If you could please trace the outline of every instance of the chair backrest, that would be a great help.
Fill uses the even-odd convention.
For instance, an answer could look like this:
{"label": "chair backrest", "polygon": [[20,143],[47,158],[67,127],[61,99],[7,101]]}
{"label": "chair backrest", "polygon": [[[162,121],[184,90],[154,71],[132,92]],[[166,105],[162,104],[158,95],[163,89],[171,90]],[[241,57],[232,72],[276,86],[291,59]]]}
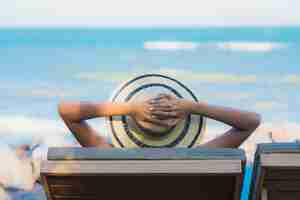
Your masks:
{"label": "chair backrest", "polygon": [[239,200],[242,186],[244,165],[246,160],[244,151],[236,149],[215,149],[197,148],[193,149],[181,148],[155,149],[109,149],[83,148],[51,148],[48,154],[48,160],[42,163],[41,174],[43,184],[49,200],[91,200],[105,198],[114,199],[121,198],[125,199],[164,198],[176,197],[181,199],[192,198],[196,195],[201,199],[214,200],[214,199],[231,200]]}
{"label": "chair backrest", "polygon": [[254,168],[252,178],[250,198],[252,200],[300,200],[300,143],[267,143],[265,144],[259,144],[255,155]]}

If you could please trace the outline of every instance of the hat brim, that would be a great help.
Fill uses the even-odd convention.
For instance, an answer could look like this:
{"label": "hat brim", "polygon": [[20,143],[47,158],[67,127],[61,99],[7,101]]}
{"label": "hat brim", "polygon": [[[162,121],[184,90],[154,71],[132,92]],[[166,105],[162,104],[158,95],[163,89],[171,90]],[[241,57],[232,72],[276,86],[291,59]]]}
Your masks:
{"label": "hat brim", "polygon": [[[202,115],[189,115],[186,119],[179,123],[171,132],[164,136],[159,138],[151,136],[148,134],[144,134],[141,130],[133,128],[129,125],[130,117],[126,116],[115,116],[109,117],[107,121],[112,137],[112,142],[115,147],[123,147],[127,148],[144,147],[162,148],[165,147],[192,147],[197,144],[199,144],[205,128],[206,120]],[[177,80],[164,75],[154,74],[146,74],[135,78],[124,83],[115,91],[110,100],[113,102],[128,102],[132,97],[148,90],[163,90],[168,93],[187,100],[198,101],[196,97],[190,89]]]}

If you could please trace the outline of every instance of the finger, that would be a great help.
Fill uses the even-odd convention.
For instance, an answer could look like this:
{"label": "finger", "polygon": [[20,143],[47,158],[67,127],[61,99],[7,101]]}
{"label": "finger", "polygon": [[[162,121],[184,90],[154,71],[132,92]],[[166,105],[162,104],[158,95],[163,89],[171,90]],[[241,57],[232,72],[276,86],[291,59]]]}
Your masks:
{"label": "finger", "polygon": [[172,118],[173,117],[178,117],[178,113],[176,112],[169,112],[158,110],[154,110],[150,113],[153,115],[159,116]]}
{"label": "finger", "polygon": [[151,113],[152,115],[157,116],[165,117],[169,117],[170,113],[170,112],[163,111],[159,110],[153,110]]}
{"label": "finger", "polygon": [[176,118],[177,119],[173,119],[169,120],[168,121],[169,126],[173,127],[174,126],[180,122],[182,120],[180,120]]}
{"label": "finger", "polygon": [[152,113],[154,111],[160,111],[171,112],[176,110],[169,105],[167,104],[165,105],[150,105],[147,109],[146,108],[147,112]]}
{"label": "finger", "polygon": [[152,99],[148,102],[153,105],[154,104],[166,103],[169,102],[165,99],[161,98],[156,98]]}
{"label": "finger", "polygon": [[150,99],[151,100],[157,100],[155,101],[160,100],[167,97],[163,94],[158,94],[158,95]]}
{"label": "finger", "polygon": [[165,99],[160,99],[162,100],[155,100],[150,102],[150,105],[164,105],[168,106],[172,105],[172,101],[171,103],[170,101]]}
{"label": "finger", "polygon": [[150,114],[154,109],[155,111],[155,107],[153,106],[149,106],[147,109],[147,110]]}
{"label": "finger", "polygon": [[165,106],[155,106],[153,107],[152,107],[150,111],[151,113],[154,112],[158,111],[171,112],[175,110],[171,107]]}
{"label": "finger", "polygon": [[154,98],[152,99],[156,101],[163,100],[168,100],[166,101],[170,100],[171,95],[166,94],[162,93],[161,93]]}
{"label": "finger", "polygon": [[166,103],[160,103],[152,104],[151,107],[156,108],[164,107],[165,108],[170,108],[174,107],[170,104],[165,102]]}
{"label": "finger", "polygon": [[164,93],[160,93],[159,92],[158,97],[164,98],[168,96],[168,94]]}
{"label": "finger", "polygon": [[167,122],[170,127],[172,127],[176,126],[179,122],[183,120],[184,119],[178,118],[173,118],[175,119],[170,119],[164,120]]}
{"label": "finger", "polygon": [[158,100],[160,100],[164,98],[164,96],[160,94],[153,99]]}
{"label": "finger", "polygon": [[168,100],[169,100],[176,97],[172,96],[174,95],[169,94],[165,94],[167,93],[163,94],[160,96]]}
{"label": "finger", "polygon": [[158,103],[157,100],[153,99],[150,99],[150,101],[149,99],[147,103],[151,104],[149,105],[154,105]]}
{"label": "finger", "polygon": [[171,99],[175,96],[168,94],[167,94],[164,96],[168,99]]}
{"label": "finger", "polygon": [[152,119],[165,120],[169,119],[171,118],[167,116],[157,115],[152,115],[151,117]]}

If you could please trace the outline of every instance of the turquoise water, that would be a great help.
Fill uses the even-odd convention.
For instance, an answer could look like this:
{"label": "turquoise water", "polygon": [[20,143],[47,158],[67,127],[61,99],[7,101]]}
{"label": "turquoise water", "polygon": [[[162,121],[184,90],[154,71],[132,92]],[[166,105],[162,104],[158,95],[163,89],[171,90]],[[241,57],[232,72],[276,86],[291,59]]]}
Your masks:
{"label": "turquoise water", "polygon": [[62,99],[95,100],[103,100],[108,98],[112,90],[121,82],[138,74],[150,72],[165,73],[177,77],[194,90],[199,99],[212,103],[251,109],[261,112],[265,120],[269,122],[285,120],[298,123],[300,111],[300,96],[298,92],[300,68],[299,69],[300,28],[296,27],[276,28],[205,28],[175,29],[12,29],[0,29],[0,66],[1,70],[0,79],[0,92],[1,96],[0,109],[2,117],[11,116],[19,116],[44,118],[57,120],[56,107],[57,102]]}
{"label": "turquoise water", "polygon": [[[133,29],[0,29],[0,93],[1,97],[0,106],[0,133],[1,141],[14,145],[26,142],[30,143],[38,137],[48,136],[57,131],[68,132],[59,119],[56,110],[57,103],[62,100],[84,100],[99,101],[107,99],[116,86],[127,79],[143,73],[163,73],[177,78],[190,87],[197,95],[199,99],[214,104],[230,106],[256,111],[262,114],[265,123],[277,125],[281,122],[288,122],[299,128],[300,118],[300,95],[299,91],[300,81],[299,53],[300,49],[300,27],[237,27],[235,28],[205,28]],[[220,126],[210,122],[208,129]],[[99,125],[102,133],[107,135],[106,131]],[[66,138],[71,139],[71,134],[67,133]]]}

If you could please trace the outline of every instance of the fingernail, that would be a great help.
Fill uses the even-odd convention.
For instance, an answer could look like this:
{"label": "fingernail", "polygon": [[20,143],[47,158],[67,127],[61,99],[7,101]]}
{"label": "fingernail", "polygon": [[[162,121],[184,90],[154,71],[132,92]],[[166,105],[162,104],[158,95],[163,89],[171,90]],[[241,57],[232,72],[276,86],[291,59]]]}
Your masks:
{"label": "fingernail", "polygon": [[149,102],[151,103],[155,103],[157,101],[154,99]]}

